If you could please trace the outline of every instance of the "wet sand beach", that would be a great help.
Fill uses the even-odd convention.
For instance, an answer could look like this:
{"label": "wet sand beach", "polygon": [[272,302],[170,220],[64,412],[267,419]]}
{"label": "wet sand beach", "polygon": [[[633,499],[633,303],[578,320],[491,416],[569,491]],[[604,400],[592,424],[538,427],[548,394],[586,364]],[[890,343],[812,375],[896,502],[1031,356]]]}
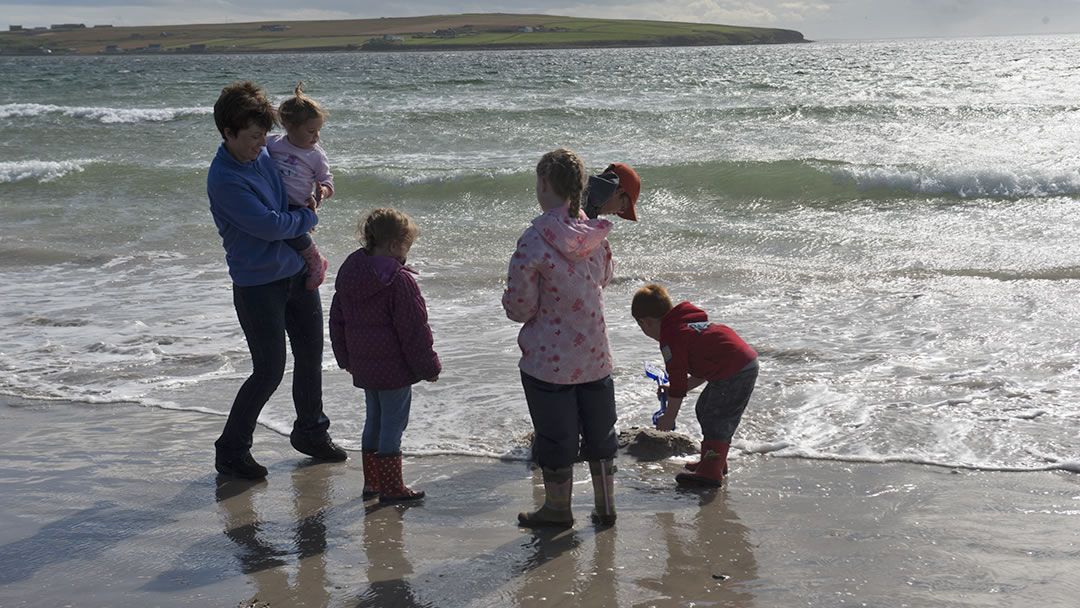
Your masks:
{"label": "wet sand beach", "polygon": [[577,466],[574,496],[575,528],[562,531],[533,531],[517,527],[515,513],[543,499],[538,477],[524,463],[458,456],[406,457],[405,481],[429,493],[423,504],[387,507],[360,498],[363,481],[358,453],[342,464],[314,464],[290,448],[286,437],[258,428],[253,455],[271,470],[266,482],[252,483],[219,479],[212,468],[212,444],[224,419],[204,414],[120,405],[32,404],[5,400],[0,417],[0,607],[375,606],[387,607],[678,606],[772,607],[785,606],[1075,606],[1080,593],[1080,475],[1064,472],[982,472],[899,464],[859,464],[734,454],[728,488],[696,492],[676,491],[673,481],[679,463],[640,463],[622,455],[617,476],[618,525],[604,529],[589,524],[592,493],[585,465]]}

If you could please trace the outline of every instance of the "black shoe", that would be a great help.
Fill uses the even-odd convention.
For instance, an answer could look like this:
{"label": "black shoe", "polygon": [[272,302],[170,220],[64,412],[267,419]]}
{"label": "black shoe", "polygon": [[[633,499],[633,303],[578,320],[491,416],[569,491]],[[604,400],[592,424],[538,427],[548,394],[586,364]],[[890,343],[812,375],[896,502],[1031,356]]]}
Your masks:
{"label": "black shoe", "polygon": [[329,438],[326,442],[319,444],[312,444],[294,439],[290,439],[290,443],[296,450],[317,460],[332,462],[342,462],[347,460],[348,454],[346,450],[335,444]]}
{"label": "black shoe", "polygon": [[249,479],[254,480],[263,479],[268,475],[268,470],[263,466],[256,462],[249,452],[242,456],[228,461],[216,461],[215,466],[217,471],[224,475],[242,479]]}

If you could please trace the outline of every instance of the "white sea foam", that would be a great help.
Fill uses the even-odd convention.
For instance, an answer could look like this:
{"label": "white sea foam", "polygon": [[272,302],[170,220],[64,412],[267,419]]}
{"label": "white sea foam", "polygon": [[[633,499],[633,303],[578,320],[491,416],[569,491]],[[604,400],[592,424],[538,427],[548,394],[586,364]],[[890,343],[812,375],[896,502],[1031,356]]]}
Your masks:
{"label": "white sea foam", "polygon": [[47,104],[26,103],[0,104],[0,118],[30,118],[54,114],[58,114],[74,118],[84,118],[107,124],[121,123],[158,122],[173,120],[180,117],[191,115],[206,115],[212,113],[212,108],[194,107],[170,108],[135,108],[125,107],[63,106]]}
{"label": "white sea foam", "polygon": [[732,444],[736,447],[747,453],[764,454],[783,451],[793,445],[786,441],[775,441],[769,442],[761,441],[737,440]]}
{"label": "white sea foam", "polygon": [[46,182],[57,179],[73,172],[82,172],[86,166],[94,162],[94,159],[81,159],[62,161],[35,160],[11,161],[0,161],[0,183],[12,183],[27,180],[35,180],[41,182]]}
{"label": "white sea foam", "polygon": [[401,164],[392,166],[381,164],[380,160],[366,155],[343,155],[334,157],[334,162],[339,168],[334,175],[344,177],[370,177],[393,187],[404,187],[434,185],[463,182],[469,180],[492,180],[515,175],[525,171],[517,167],[455,167],[462,162],[449,154],[441,155],[401,155],[396,158]]}
{"label": "white sea foam", "polygon": [[949,195],[963,198],[984,197],[1009,198],[1071,195],[1080,193],[1080,170],[1075,169],[1062,171],[1006,169],[916,169],[889,167],[850,166],[831,169],[838,178],[851,180],[862,190],[887,189],[930,195]]}

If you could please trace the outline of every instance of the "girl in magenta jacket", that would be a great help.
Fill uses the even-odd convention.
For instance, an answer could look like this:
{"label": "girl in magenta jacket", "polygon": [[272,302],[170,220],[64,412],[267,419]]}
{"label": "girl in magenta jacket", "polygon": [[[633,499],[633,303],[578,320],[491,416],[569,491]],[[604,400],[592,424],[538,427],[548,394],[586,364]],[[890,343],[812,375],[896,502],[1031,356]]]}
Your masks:
{"label": "girl in magenta jacket", "polygon": [[407,489],[402,480],[401,436],[407,425],[411,401],[411,385],[422,380],[436,382],[442,367],[433,345],[425,302],[413,277],[414,271],[405,264],[407,255],[419,231],[408,215],[393,209],[376,209],[360,222],[357,233],[365,246],[349,256],[338,271],[330,314],[330,333],[332,346],[338,365],[352,374],[353,385],[365,390],[366,415],[362,441],[362,459],[365,479],[364,498],[379,496],[380,503],[423,499],[424,491]]}
{"label": "girl in magenta jacket", "polygon": [[606,237],[612,225],[607,220],[587,219],[580,211],[586,177],[581,159],[571,150],[559,149],[544,155],[537,166],[537,199],[543,213],[525,230],[510,261],[507,284],[501,301],[509,319],[524,323],[517,340],[522,354],[518,367],[535,431],[533,456],[542,469],[546,494],[545,505],[535,512],[519,513],[519,523],[528,526],[544,525],[567,526],[574,524],[570,504],[574,463],[580,453],[590,462],[595,502],[594,521],[608,526],[615,521],[612,478],[616,448],[614,391],[611,377],[612,359],[605,327],[603,290],[613,275],[612,255]]}

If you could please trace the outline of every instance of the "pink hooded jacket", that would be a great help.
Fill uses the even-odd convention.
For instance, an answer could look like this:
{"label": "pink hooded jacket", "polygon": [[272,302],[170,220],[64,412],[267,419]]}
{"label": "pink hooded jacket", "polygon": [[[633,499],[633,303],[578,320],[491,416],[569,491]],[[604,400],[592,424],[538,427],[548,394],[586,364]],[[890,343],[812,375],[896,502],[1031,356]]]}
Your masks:
{"label": "pink hooded jacket", "polygon": [[312,195],[315,183],[326,186],[329,190],[326,198],[333,196],[334,190],[333,176],[329,168],[328,159],[322,148],[317,144],[309,148],[300,148],[292,145],[285,134],[268,134],[267,139],[267,150],[274,161],[285,185],[290,205],[304,206],[308,197]]}
{"label": "pink hooded jacket", "polygon": [[550,210],[535,219],[519,239],[511,261],[502,303],[509,319],[524,323],[517,341],[522,352],[519,367],[524,373],[544,381],[559,384],[580,384],[604,378],[612,372],[612,358],[605,326],[603,290],[613,276],[612,254],[606,237],[612,226],[608,220],[571,219],[565,207]]}

